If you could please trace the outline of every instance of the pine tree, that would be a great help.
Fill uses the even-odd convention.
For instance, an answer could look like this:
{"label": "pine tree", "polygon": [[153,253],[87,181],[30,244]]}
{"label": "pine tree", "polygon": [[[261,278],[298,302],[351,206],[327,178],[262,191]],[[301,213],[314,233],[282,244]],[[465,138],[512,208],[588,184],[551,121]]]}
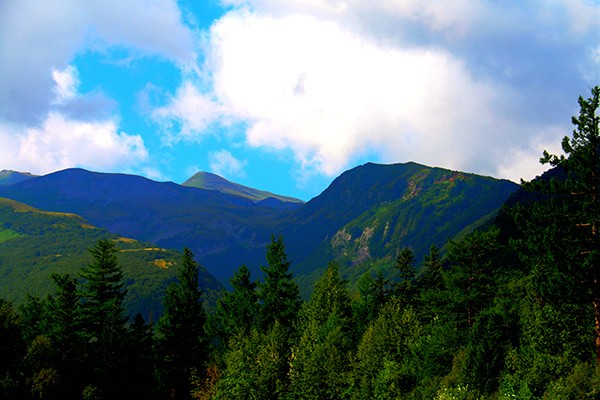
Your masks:
{"label": "pine tree", "polygon": [[304,304],[300,314],[299,332],[300,338],[298,344],[292,348],[292,355],[290,363],[290,393],[293,398],[316,399],[336,399],[347,398],[349,394],[348,381],[350,370],[350,352],[353,342],[351,329],[353,324],[350,300],[345,281],[339,275],[338,266],[334,263],[330,263],[327,269],[316,285],[310,300]]}
{"label": "pine tree", "polygon": [[127,380],[127,366],[123,356],[127,335],[127,317],[122,303],[127,292],[124,288],[123,274],[117,262],[115,243],[109,240],[99,240],[95,246],[90,250],[94,260],[81,271],[81,295],[82,301],[80,314],[81,318],[81,340],[86,344],[85,359],[85,364],[88,369],[90,385],[105,396],[109,397],[116,395],[118,388],[123,387],[118,384]]}
{"label": "pine tree", "polygon": [[21,386],[18,366],[25,352],[25,344],[22,339],[20,321],[12,303],[6,300],[0,298],[0,398],[20,398],[22,394],[20,392]]}
{"label": "pine tree", "polygon": [[159,354],[162,362],[162,377],[164,384],[171,395],[178,399],[185,399],[190,398],[192,370],[201,371],[207,356],[207,342],[204,327],[206,316],[201,298],[202,294],[198,286],[198,263],[194,261],[193,254],[189,249],[185,248],[183,253],[181,265],[178,270],[178,282],[168,287],[164,300],[165,310],[157,325]]}
{"label": "pine tree", "polygon": [[[572,117],[572,123],[576,126],[572,137],[565,136],[562,141],[563,155],[557,156],[544,151],[541,163],[556,167],[566,175],[549,181],[540,179],[533,182],[524,182],[525,186],[533,190],[538,190],[549,195],[550,199],[531,212],[538,221],[537,225],[531,223],[525,228],[530,235],[549,243],[554,248],[542,248],[542,244],[529,241],[530,257],[537,258],[535,272],[541,285],[545,285],[549,279],[557,282],[549,288],[559,289],[561,294],[577,296],[577,292],[584,294],[586,300],[593,308],[595,332],[596,362],[600,366],[600,241],[599,236],[600,212],[600,119],[598,112],[600,105],[600,87],[596,86],[591,91],[591,97],[587,99],[579,97],[580,112],[578,117]],[[582,283],[584,291],[579,290]],[[557,254],[557,250],[564,254]]]}
{"label": "pine tree", "polygon": [[472,327],[477,313],[489,305],[494,295],[494,290],[492,286],[495,273],[492,269],[492,258],[498,246],[496,239],[498,234],[498,229],[491,229],[487,231],[476,231],[459,241],[449,241],[448,246],[448,259],[450,267],[444,274],[448,295],[448,311],[454,314],[453,320],[461,327]]}
{"label": "pine tree", "polygon": [[236,334],[242,332],[248,332],[256,324],[258,315],[258,299],[256,291],[257,283],[251,280],[251,274],[248,268],[243,264],[230,280],[232,287],[232,292],[225,292],[221,298],[217,301],[216,310],[216,317],[225,341]]}
{"label": "pine tree", "polygon": [[90,340],[109,345],[117,342],[125,330],[127,319],[124,313],[123,302],[126,295],[123,279],[123,273],[117,262],[115,244],[109,240],[99,240],[94,248],[90,250],[93,257],[93,262],[83,269],[80,274],[82,281],[81,295],[83,300],[81,313],[85,331]]}
{"label": "pine tree", "polygon": [[413,304],[415,301],[414,297],[416,292],[415,283],[416,272],[414,264],[415,260],[414,253],[409,247],[405,247],[398,255],[396,259],[395,268],[398,272],[398,276],[400,280],[395,286],[396,296],[406,305]]}
{"label": "pine tree", "polygon": [[261,267],[265,275],[264,282],[260,283],[258,287],[258,296],[260,303],[260,324],[263,330],[268,330],[277,319],[284,329],[291,333],[291,331],[301,305],[299,294],[299,289],[296,283],[293,279],[293,275],[289,270],[291,263],[288,261],[282,236],[280,236],[277,241],[272,235],[271,243],[267,245],[267,252],[266,256],[268,267]]}
{"label": "pine tree", "polygon": [[81,333],[80,298],[77,288],[77,279],[68,275],[51,274],[51,277],[56,286],[56,294],[48,297],[48,319],[50,327],[48,334],[57,355],[56,366],[59,376],[65,378],[60,380],[60,391],[67,397],[76,397],[81,391],[80,385],[83,379],[81,372],[85,369],[84,346]]}

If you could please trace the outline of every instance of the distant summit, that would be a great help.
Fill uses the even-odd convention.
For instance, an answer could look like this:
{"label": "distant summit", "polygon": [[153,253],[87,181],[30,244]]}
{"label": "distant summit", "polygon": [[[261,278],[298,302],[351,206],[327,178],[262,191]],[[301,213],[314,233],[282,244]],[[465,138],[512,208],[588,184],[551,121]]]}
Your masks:
{"label": "distant summit", "polygon": [[29,179],[37,176],[27,172],[21,172],[10,170],[2,170],[0,173],[0,186],[7,186]]}
{"label": "distant summit", "polygon": [[193,187],[210,190],[214,190],[223,193],[237,196],[245,198],[257,203],[267,199],[275,199],[285,203],[296,203],[300,204],[304,203],[302,200],[291,197],[279,195],[245,186],[231,182],[220,176],[209,172],[198,172],[182,184],[184,186]]}

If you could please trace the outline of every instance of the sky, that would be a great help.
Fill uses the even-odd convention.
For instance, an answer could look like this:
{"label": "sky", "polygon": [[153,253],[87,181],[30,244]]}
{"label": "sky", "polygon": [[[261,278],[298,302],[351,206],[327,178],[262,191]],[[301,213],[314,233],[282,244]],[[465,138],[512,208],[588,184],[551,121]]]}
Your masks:
{"label": "sky", "polygon": [[321,193],[341,172],[366,162],[401,163],[408,161],[513,180],[531,179],[545,170],[538,161],[544,149],[559,154],[561,138],[572,133],[571,116],[578,114],[578,96],[589,97],[592,86],[600,85],[600,0],[181,0],[50,0],[1,0],[0,13],[0,168],[42,174],[73,167],[97,171],[137,174],[156,180],[181,183],[198,171],[210,171],[237,183],[307,200]]}

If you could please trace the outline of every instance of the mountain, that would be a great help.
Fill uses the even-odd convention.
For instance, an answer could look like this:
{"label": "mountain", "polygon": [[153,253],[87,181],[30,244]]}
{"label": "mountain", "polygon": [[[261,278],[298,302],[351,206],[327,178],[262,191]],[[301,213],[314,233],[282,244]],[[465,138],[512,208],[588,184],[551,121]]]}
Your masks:
{"label": "mountain", "polygon": [[25,180],[35,177],[36,176],[26,172],[21,172],[9,170],[2,170],[0,173],[0,187],[4,186],[8,186],[19,182]]}
{"label": "mountain", "polygon": [[215,190],[222,193],[233,195],[248,199],[256,203],[260,202],[264,205],[269,205],[277,207],[292,208],[296,208],[304,203],[302,200],[291,197],[279,195],[245,186],[231,182],[217,175],[207,172],[198,172],[188,179],[181,185],[210,190]]}
{"label": "mountain", "polygon": [[[78,271],[93,259],[89,251],[99,239],[111,239],[115,241],[118,249],[117,258],[124,272],[128,294],[125,300],[125,306],[131,316],[139,312],[146,318],[151,317],[157,318],[162,312],[162,299],[167,286],[176,279],[176,266],[182,255],[172,250],[162,249],[152,245],[112,234],[105,229],[97,228],[81,217],[74,214],[43,211],[9,199],[0,198],[0,293],[0,297],[16,302],[24,301],[26,294],[43,297],[47,294],[54,292],[55,288],[50,278],[52,273],[77,275]],[[214,303],[222,288],[221,284],[202,267],[199,273],[199,284],[208,303]]]}
{"label": "mountain", "polygon": [[296,271],[304,282],[303,286],[311,286],[330,260],[337,260],[344,275],[354,281],[365,272],[391,269],[398,251],[407,246],[412,248],[419,263],[428,252],[432,243],[441,248],[449,240],[466,230],[472,229],[496,213],[508,197],[520,186],[507,180],[502,180],[438,168],[433,168],[411,162],[404,164],[383,165],[370,163],[357,167],[342,174],[320,195],[313,199],[291,216],[283,233],[289,250],[296,258]]}
{"label": "mountain", "polygon": [[25,181],[0,189],[0,195],[41,209],[59,212],[71,212],[80,215],[93,224],[120,235],[155,244],[161,247],[180,249],[187,246],[193,251],[199,261],[214,275],[223,282],[227,282],[232,270],[248,260],[264,259],[265,249],[274,223],[285,216],[288,211],[253,202],[245,197],[209,190],[179,185],[171,182],[157,182],[134,175],[90,172],[82,169],[68,169]]}
{"label": "mountain", "polygon": [[493,215],[519,186],[509,181],[411,163],[386,165],[368,163],[345,172],[333,181],[323,193],[304,204],[296,202],[294,208],[274,207],[273,202],[288,202],[287,198],[252,198],[241,186],[205,173],[197,177],[203,179],[202,188],[154,181],[134,175],[96,173],[78,169],[66,170],[20,182],[0,189],[0,195],[46,210],[77,213],[91,223],[120,235],[155,244],[163,248],[190,248],[204,267],[225,285],[239,265],[246,264],[256,277],[260,275],[260,265],[265,265],[265,248],[272,235],[283,235],[290,261],[306,295],[316,278],[331,260],[338,260],[344,276],[354,281],[362,274],[392,268],[397,252],[404,246],[410,246],[420,262],[432,243],[441,248],[448,240],[470,229]]}

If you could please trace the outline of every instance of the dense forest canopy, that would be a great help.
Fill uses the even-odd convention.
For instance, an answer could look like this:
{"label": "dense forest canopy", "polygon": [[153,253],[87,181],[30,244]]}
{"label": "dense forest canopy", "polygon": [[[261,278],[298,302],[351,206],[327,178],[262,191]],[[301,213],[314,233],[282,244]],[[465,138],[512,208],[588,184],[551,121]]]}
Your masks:
{"label": "dense forest canopy", "polygon": [[398,249],[391,278],[380,274],[362,276],[352,291],[334,261],[327,266],[307,301],[302,301],[290,268],[283,237],[273,237],[267,248],[263,280],[256,281],[247,267],[242,265],[231,279],[232,290],[223,294],[212,311],[208,312],[197,284],[199,267],[190,250],[184,249],[176,281],[165,291],[163,316],[155,323],[144,321],[141,315],[128,319],[123,306],[126,295],[123,272],[115,256],[115,242],[103,238],[91,249],[90,260],[77,276],[51,274],[55,293],[45,298],[30,297],[20,306],[0,299],[0,397],[10,399],[110,399],[121,398],[168,399],[600,399],[600,272],[598,235],[600,158],[599,117],[600,87],[594,87],[589,98],[579,98],[580,114],[572,120],[576,130],[562,141],[564,155],[543,154],[541,161],[554,167],[545,176],[523,184],[523,188],[492,222],[465,236],[448,242],[443,253],[434,244],[420,266],[410,247]]}

